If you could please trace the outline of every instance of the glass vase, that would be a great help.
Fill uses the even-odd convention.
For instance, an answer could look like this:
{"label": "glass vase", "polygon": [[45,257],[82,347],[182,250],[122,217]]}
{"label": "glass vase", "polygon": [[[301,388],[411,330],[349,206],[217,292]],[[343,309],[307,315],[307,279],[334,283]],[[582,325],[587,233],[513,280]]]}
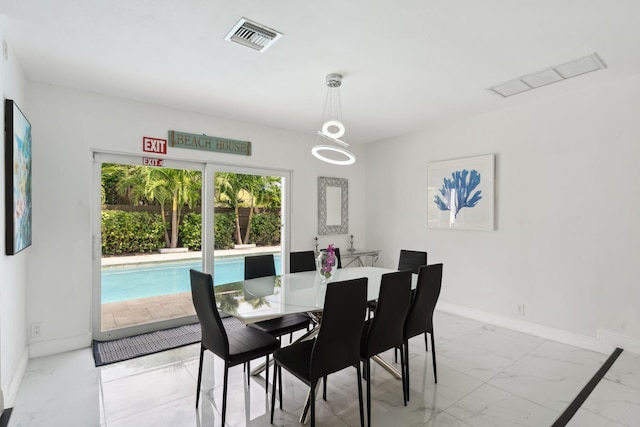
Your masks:
{"label": "glass vase", "polygon": [[332,279],[337,268],[337,261],[335,256],[333,252],[321,251],[316,259],[316,263],[317,271],[321,278],[323,283],[330,281]]}

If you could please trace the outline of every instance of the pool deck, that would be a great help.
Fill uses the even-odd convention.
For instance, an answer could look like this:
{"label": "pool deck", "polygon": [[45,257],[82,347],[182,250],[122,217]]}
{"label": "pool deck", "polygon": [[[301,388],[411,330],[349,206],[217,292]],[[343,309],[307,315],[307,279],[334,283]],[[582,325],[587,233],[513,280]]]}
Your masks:
{"label": "pool deck", "polygon": [[[195,310],[192,303],[190,292],[189,292],[102,304],[101,326],[104,331],[127,327],[180,317],[195,315]],[[182,260],[199,259],[203,254],[199,251],[188,252],[164,254],[150,254],[122,257],[108,257],[102,259],[102,266],[128,265]],[[274,247],[259,247],[225,250],[216,250],[216,257],[233,256],[242,256],[260,253],[277,252],[281,249],[278,245]]]}

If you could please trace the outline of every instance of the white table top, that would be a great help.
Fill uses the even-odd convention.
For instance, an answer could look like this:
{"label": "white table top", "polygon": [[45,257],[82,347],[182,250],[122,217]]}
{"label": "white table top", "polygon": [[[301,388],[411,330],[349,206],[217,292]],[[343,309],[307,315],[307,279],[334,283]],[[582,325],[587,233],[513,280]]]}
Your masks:
{"label": "white table top", "polygon": [[[318,311],[323,310],[326,285],[316,271],[308,271],[253,279],[215,287],[216,299],[219,308],[245,323],[251,323],[281,316],[287,314]],[[334,282],[364,277],[368,277],[368,300],[377,299],[382,275],[397,270],[374,267],[338,268],[330,282]]]}

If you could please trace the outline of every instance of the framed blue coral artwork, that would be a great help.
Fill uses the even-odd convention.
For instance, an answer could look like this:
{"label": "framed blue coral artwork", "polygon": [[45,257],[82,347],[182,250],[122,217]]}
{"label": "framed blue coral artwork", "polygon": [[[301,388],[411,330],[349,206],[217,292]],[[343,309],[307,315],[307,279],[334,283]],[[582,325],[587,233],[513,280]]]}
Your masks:
{"label": "framed blue coral artwork", "polygon": [[431,228],[475,230],[494,230],[495,182],[495,154],[428,163],[428,181],[427,226]]}
{"label": "framed blue coral artwork", "polygon": [[13,100],[5,99],[5,205],[6,227],[6,255],[14,255],[32,244],[31,202],[31,125]]}

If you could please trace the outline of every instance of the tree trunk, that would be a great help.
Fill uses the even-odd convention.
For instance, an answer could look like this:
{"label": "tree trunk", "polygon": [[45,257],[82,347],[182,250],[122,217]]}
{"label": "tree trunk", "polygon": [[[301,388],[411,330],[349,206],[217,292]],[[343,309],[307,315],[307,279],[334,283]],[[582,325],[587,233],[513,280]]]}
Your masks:
{"label": "tree trunk", "polygon": [[[170,247],[170,240],[167,227],[165,225],[164,229],[164,233],[165,243],[167,246],[168,247]],[[166,216],[165,218],[166,213],[165,211],[164,204],[161,204],[161,216],[163,223],[164,225]]]}
{"label": "tree trunk", "polygon": [[171,232],[171,237],[170,248],[177,248],[178,232],[178,198],[177,194],[173,194],[172,209]]}
{"label": "tree trunk", "polygon": [[236,244],[242,244],[242,238],[240,229],[239,214],[239,209],[237,205],[233,208],[235,209],[236,225]]}
{"label": "tree trunk", "polygon": [[249,242],[250,233],[251,229],[251,222],[253,211],[253,206],[251,206],[249,210],[249,213],[247,226],[245,231],[244,242],[246,244],[250,243]]}

